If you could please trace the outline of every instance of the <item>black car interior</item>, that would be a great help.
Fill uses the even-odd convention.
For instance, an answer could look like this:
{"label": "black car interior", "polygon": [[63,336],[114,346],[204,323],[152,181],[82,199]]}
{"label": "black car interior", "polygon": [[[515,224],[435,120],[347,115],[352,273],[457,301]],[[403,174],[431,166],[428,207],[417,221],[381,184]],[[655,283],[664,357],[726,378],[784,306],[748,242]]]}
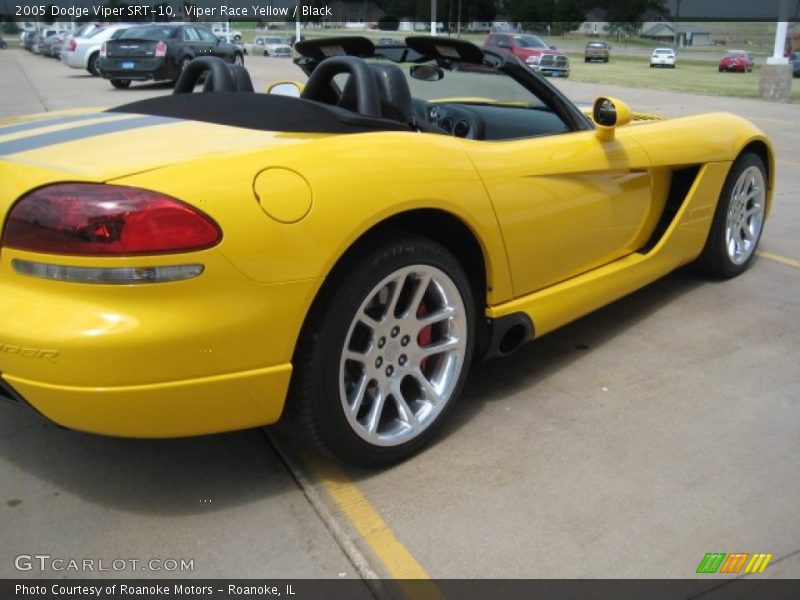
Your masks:
{"label": "black car interior", "polygon": [[[310,76],[299,98],[281,97],[253,93],[255,88],[245,67],[230,65],[215,57],[200,57],[191,62],[175,84],[173,95],[188,96],[201,81],[203,92],[250,94],[260,99],[253,102],[273,111],[279,106],[283,118],[279,123],[265,114],[248,117],[210,116],[198,108],[206,102],[184,100],[180,102],[141,102],[112,110],[126,112],[143,104],[179,117],[191,103],[190,118],[223,123],[232,121],[256,128],[288,131],[355,132],[369,130],[414,130],[479,140],[506,140],[556,134],[590,127],[584,117],[566,101],[560,104],[552,99],[560,94],[545,81],[544,89],[552,95],[539,94],[543,104],[539,107],[518,107],[473,101],[431,102],[413,97],[402,69],[389,60],[423,63],[434,59],[446,69],[438,68],[438,77],[444,77],[447,70],[470,69],[475,70],[496,68],[499,59],[464,41],[422,37],[408,38],[405,46],[376,47],[366,38],[353,37],[300,42],[295,46],[302,55],[296,62]],[[306,120],[306,125],[299,127],[299,119],[286,119],[292,108],[318,118]],[[368,63],[365,58],[387,58],[386,62],[372,61]],[[287,123],[296,123],[292,129],[287,129]],[[434,65],[430,76],[437,76]]]}

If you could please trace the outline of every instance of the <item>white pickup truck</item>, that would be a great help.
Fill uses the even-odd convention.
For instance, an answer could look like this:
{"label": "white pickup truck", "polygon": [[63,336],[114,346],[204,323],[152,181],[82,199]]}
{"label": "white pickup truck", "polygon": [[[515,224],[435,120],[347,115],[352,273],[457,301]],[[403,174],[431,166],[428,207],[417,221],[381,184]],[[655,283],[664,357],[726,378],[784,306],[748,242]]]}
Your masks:
{"label": "white pickup truck", "polygon": [[226,23],[213,23],[209,25],[211,29],[214,34],[219,37],[226,36],[227,39],[237,42],[241,41],[242,37],[242,33],[240,30],[230,29],[226,26]]}

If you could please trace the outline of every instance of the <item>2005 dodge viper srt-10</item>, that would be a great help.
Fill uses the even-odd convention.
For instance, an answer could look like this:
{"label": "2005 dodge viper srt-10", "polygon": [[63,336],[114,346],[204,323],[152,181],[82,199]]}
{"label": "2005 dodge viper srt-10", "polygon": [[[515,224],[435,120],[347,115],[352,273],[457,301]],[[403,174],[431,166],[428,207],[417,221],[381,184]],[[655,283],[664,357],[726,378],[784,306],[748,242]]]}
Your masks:
{"label": "2005 dodge viper srt-10", "polygon": [[296,45],[307,82],[278,82],[266,92],[256,92],[246,70],[211,57],[196,58],[183,72],[172,93],[104,110],[81,110],[8,120],[0,124],[0,397],[31,407],[60,426],[100,434],[136,437],[186,436],[268,425],[290,410],[309,439],[341,460],[364,465],[386,464],[407,457],[430,441],[457,398],[475,359],[503,355],[688,263],[722,279],[742,273],[753,260],[772,197],[775,164],[771,144],[758,128],[735,115],[719,113],[668,120],[632,112],[624,102],[603,96],[583,111],[512,55],[493,53],[462,41],[420,36],[382,47],[360,37],[304,41]]}

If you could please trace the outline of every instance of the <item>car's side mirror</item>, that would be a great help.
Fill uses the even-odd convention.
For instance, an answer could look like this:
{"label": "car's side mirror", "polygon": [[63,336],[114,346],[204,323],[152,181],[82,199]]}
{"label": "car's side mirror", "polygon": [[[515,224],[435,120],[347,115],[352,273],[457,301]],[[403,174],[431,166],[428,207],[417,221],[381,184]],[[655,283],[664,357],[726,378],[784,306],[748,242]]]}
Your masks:
{"label": "car's side mirror", "polygon": [[615,129],[630,122],[632,118],[632,111],[628,105],[622,101],[611,97],[598,97],[593,104],[592,115],[592,119],[596,126],[597,135],[601,140],[608,141],[613,140],[615,136]]}
{"label": "car's side mirror", "polygon": [[436,81],[440,80],[444,77],[444,73],[443,69],[435,65],[413,65],[410,69],[410,76],[415,79],[423,81]]}
{"label": "car's side mirror", "polygon": [[304,86],[302,83],[294,81],[282,81],[270,85],[267,89],[267,94],[274,95],[278,95],[294,97],[300,97],[302,90],[303,92]]}
{"label": "car's side mirror", "polygon": [[554,45],[550,45],[549,48],[552,50],[556,50],[556,47]]}

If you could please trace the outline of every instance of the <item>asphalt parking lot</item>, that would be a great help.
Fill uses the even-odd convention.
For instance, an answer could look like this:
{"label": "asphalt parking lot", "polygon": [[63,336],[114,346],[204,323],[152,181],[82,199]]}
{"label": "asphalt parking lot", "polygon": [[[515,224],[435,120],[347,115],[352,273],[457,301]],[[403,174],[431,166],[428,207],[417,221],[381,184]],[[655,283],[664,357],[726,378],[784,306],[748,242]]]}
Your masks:
{"label": "asphalt parking lot", "polygon": [[[182,440],[144,441],[105,438],[61,430],[22,410],[0,406],[0,577],[122,577],[367,578],[379,576],[453,578],[689,578],[707,552],[762,552],[774,555],[763,577],[800,578],[800,267],[800,106],[579,83],[556,81],[572,100],[589,101],[600,92],[622,98],[636,109],[674,117],[723,109],[751,119],[771,137],[777,152],[777,183],[774,207],[755,266],[736,280],[715,283],[683,270],[527,346],[510,358],[476,367],[460,402],[435,446],[403,464],[383,471],[364,471],[334,465],[297,447],[285,427]],[[0,51],[0,118],[82,106],[111,106],[169,92],[169,86],[146,84],[119,91],[103,80],[20,50]],[[36,554],[91,560],[192,560],[192,571],[125,569],[96,573],[16,569],[15,557]],[[246,62],[258,90],[275,81],[303,77],[288,60],[251,57]]]}

